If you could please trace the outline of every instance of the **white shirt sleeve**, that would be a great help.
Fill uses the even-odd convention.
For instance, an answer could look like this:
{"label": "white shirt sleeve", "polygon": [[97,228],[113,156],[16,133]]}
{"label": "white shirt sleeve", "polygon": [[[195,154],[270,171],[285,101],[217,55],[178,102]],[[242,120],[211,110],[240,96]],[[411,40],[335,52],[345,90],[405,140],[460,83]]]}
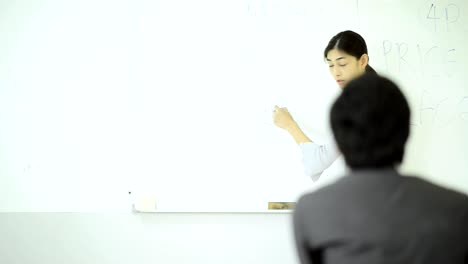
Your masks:
{"label": "white shirt sleeve", "polygon": [[329,167],[340,155],[340,153],[335,143],[319,144],[311,142],[298,144],[301,150],[302,156],[302,161],[304,169],[305,174],[309,176],[313,181],[317,181],[320,177],[323,171]]}

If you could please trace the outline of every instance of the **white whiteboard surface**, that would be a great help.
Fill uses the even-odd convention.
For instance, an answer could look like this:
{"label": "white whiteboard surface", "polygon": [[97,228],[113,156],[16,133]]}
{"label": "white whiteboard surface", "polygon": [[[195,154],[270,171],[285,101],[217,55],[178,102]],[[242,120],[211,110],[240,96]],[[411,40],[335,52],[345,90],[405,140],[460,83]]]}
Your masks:
{"label": "white whiteboard surface", "polygon": [[463,0],[418,1],[388,0],[331,0],[327,1],[283,0],[235,0],[109,1],[8,0],[0,2],[0,194],[0,211],[130,211],[133,200],[128,193],[154,196],[159,212],[265,212],[268,202],[293,202],[305,191],[316,189],[336,179],[343,164],[334,165],[316,184],[303,174],[298,149],[290,135],[272,125],[271,112],[274,105],[287,106],[310,137],[320,143],[331,135],[327,123],[329,105],[339,92],[323,60],[323,50],[331,37],[340,31],[351,29],[361,34],[368,44],[370,63],[379,73],[395,80],[407,95],[412,111],[412,129],[402,170],[467,193],[468,188],[468,88],[464,77],[468,71],[468,3]]}

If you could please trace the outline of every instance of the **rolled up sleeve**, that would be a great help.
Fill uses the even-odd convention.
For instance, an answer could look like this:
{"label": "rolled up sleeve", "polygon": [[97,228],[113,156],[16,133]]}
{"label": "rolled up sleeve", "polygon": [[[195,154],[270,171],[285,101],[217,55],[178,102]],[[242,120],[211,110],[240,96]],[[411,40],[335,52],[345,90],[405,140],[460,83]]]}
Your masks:
{"label": "rolled up sleeve", "polygon": [[305,174],[309,176],[313,181],[317,181],[320,177],[324,170],[326,169],[339,157],[340,153],[335,143],[319,144],[311,142],[299,144],[302,155],[302,162]]}

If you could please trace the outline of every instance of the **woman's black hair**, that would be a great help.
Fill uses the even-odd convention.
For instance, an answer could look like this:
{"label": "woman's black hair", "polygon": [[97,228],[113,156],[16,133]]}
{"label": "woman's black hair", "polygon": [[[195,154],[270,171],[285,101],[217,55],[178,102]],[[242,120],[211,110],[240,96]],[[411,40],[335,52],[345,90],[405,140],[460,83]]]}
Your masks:
{"label": "woman's black hair", "polygon": [[[368,54],[367,46],[363,37],[357,33],[353,31],[348,30],[339,33],[332,38],[329,42],[327,46],[324,51],[324,58],[326,58],[329,51],[333,49],[338,49],[343,51],[353,56],[359,60],[363,54]],[[369,64],[366,67],[366,73],[377,73]]]}

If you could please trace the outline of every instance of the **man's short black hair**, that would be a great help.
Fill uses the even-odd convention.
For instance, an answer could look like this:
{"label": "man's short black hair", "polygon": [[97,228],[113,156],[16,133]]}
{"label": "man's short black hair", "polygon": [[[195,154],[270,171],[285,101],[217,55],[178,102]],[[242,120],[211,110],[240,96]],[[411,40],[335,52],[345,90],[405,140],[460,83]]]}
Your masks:
{"label": "man's short black hair", "polygon": [[410,125],[410,111],[408,103],[403,94],[396,84],[389,79],[373,74],[366,74],[350,82],[343,90],[332,106],[330,116],[331,127],[337,144],[343,155],[348,166],[353,169],[362,168],[375,168],[393,166],[403,161],[405,144],[409,135]]}

